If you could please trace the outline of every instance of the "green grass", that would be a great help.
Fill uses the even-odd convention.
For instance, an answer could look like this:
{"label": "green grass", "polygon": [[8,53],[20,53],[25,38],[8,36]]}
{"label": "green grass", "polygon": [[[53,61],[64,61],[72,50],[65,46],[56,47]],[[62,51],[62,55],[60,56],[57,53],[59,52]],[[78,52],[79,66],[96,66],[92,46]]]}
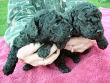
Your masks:
{"label": "green grass", "polygon": [[7,22],[6,24],[7,20],[7,8],[8,0],[1,0],[0,3],[0,36],[3,36],[7,28]]}
{"label": "green grass", "polygon": [[[0,0],[0,36],[3,36],[7,28],[7,8],[8,0]],[[98,7],[110,8],[110,0],[107,1],[109,2],[100,2],[100,0],[87,0],[87,1],[92,3]]]}
{"label": "green grass", "polygon": [[92,3],[98,7],[110,8],[110,0],[109,0],[106,2],[101,2],[101,0],[87,0],[87,1]]}

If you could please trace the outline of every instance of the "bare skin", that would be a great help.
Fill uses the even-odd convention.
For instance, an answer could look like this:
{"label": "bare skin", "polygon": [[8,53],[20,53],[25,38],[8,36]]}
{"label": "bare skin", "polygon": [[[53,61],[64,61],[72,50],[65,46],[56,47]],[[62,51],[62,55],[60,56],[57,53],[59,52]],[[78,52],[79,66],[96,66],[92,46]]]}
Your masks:
{"label": "bare skin", "polygon": [[[57,48],[55,44],[54,43],[51,49],[50,54],[44,59],[40,57],[39,57],[37,53],[33,53],[36,52],[42,45],[38,43],[35,44],[35,46],[32,42],[31,44],[25,46],[18,50],[17,56],[20,62],[25,63],[27,63],[33,66],[47,65],[52,63],[56,60],[60,53],[60,49]],[[71,38],[67,43],[65,49],[70,50],[72,52],[81,52],[81,53],[85,51],[87,49],[93,46],[96,42],[95,40],[91,40],[81,37],[73,37],[75,38]]]}
{"label": "bare skin", "polygon": [[94,45],[96,42],[96,40],[92,40],[81,37],[73,37],[75,38],[71,38],[67,43],[65,49],[70,50],[72,52],[78,52],[82,53],[83,52]]}

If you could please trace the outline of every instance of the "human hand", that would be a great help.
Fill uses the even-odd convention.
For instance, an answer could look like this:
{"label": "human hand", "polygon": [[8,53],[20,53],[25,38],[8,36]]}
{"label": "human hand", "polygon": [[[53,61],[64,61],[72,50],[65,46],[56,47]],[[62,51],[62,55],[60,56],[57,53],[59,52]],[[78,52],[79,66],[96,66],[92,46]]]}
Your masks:
{"label": "human hand", "polygon": [[96,42],[96,40],[91,40],[86,38],[80,37],[74,37],[70,39],[67,43],[65,47],[65,49],[70,50],[72,52],[78,52],[82,53],[83,52],[94,45]]}
{"label": "human hand", "polygon": [[56,46],[54,43],[51,49],[50,52],[50,54],[45,58],[46,59],[39,57],[37,53],[33,53],[36,52],[42,45],[40,43],[36,43],[36,44],[31,43],[31,44],[25,46],[19,49],[17,55],[19,61],[25,63],[29,64],[33,66],[47,65],[52,63],[56,60],[60,53],[60,51]]}

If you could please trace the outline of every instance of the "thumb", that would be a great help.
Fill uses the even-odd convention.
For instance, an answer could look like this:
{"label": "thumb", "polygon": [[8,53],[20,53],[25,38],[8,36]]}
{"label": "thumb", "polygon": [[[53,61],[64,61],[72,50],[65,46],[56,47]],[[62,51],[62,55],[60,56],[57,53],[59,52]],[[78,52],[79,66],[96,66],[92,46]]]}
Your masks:
{"label": "thumb", "polygon": [[23,58],[29,55],[34,53],[36,51],[42,46],[40,45],[42,44],[38,43],[33,44],[35,43],[30,43],[30,44],[23,47],[18,50],[17,57],[22,59]]}
{"label": "thumb", "polygon": [[57,52],[57,47],[54,43],[52,47],[51,47],[49,55],[47,57],[51,56],[56,50]]}

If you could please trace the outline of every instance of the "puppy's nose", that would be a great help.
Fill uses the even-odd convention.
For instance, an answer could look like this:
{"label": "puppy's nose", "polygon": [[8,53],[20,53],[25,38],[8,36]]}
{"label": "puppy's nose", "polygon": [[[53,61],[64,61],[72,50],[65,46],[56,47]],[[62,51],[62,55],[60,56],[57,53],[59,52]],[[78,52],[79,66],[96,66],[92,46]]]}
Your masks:
{"label": "puppy's nose", "polygon": [[97,30],[98,37],[99,35],[100,37],[103,33],[103,30]]}

